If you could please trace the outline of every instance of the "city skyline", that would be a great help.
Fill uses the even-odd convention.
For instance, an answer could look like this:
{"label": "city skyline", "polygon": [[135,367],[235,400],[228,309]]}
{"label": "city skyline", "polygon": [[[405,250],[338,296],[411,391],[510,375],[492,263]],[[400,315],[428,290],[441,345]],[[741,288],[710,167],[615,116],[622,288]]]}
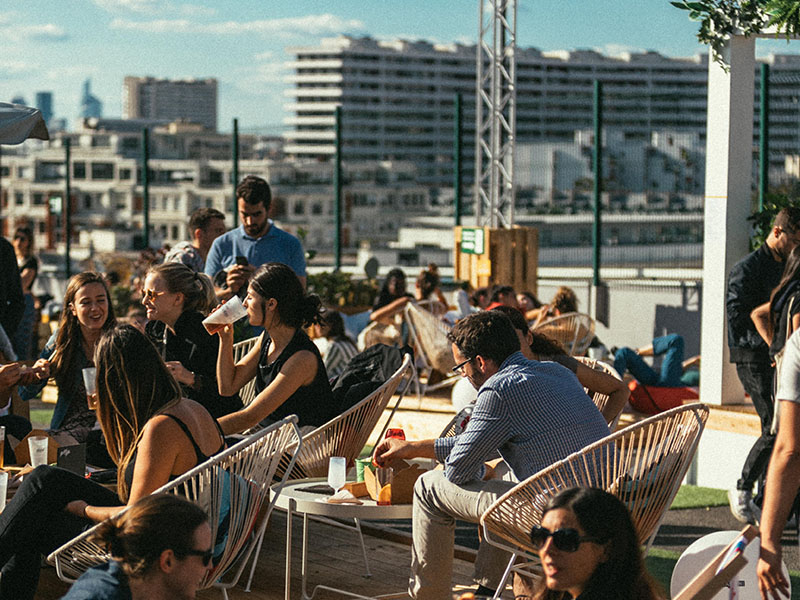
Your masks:
{"label": "city skyline", "polygon": [[[104,103],[103,116],[115,117],[122,115],[122,86],[125,75],[181,79],[213,77],[219,79],[219,130],[229,131],[233,117],[239,117],[240,128],[278,134],[283,128],[287,68],[286,47],[317,44],[322,38],[345,34],[386,39],[421,39],[438,43],[474,44],[477,38],[477,0],[427,2],[412,0],[404,2],[339,0],[335,2],[300,0],[291,3],[251,0],[222,4],[202,0],[190,2],[143,0],[80,0],[49,5],[45,12],[32,5],[17,5],[0,15],[0,31],[7,42],[0,59],[0,102],[21,95],[32,105],[37,92],[52,91],[54,117],[66,118],[71,129],[79,112],[82,81],[91,77],[93,93]],[[672,57],[692,56],[707,50],[696,41],[697,24],[689,20],[686,13],[671,6],[667,0],[645,0],[625,5],[607,0],[520,0],[517,21],[517,45],[545,50],[593,49],[608,54],[653,50]],[[781,40],[758,40],[757,54],[800,52],[800,46]]]}

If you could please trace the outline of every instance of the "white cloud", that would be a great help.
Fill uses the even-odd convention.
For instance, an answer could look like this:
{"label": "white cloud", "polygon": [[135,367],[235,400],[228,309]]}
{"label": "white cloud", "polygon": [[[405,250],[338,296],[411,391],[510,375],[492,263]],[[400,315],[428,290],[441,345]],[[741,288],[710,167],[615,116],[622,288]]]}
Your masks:
{"label": "white cloud", "polygon": [[611,57],[619,57],[625,54],[643,53],[647,51],[641,48],[622,44],[613,43],[609,43],[602,46],[593,48],[595,51]]}
{"label": "white cloud", "polygon": [[69,37],[65,29],[58,25],[51,23],[28,25],[15,24],[6,19],[0,21],[0,39],[6,41],[18,41],[29,39],[40,41],[64,41]]}
{"label": "white cloud", "polygon": [[253,55],[253,59],[257,61],[274,60],[275,58],[275,53],[272,51],[266,51]]}
{"label": "white cloud", "polygon": [[98,7],[109,12],[115,12],[126,11],[144,13],[156,12],[157,10],[164,5],[157,0],[93,0]]}
{"label": "white cloud", "polygon": [[0,59],[0,77],[7,78],[14,78],[31,72],[36,69],[33,65],[29,65],[22,61],[6,59]]}
{"label": "white cloud", "polygon": [[213,23],[202,23],[186,19],[158,19],[147,21],[139,21],[117,18],[112,21],[111,26],[114,29],[155,33],[192,33],[222,35],[234,35],[251,34],[281,38],[287,38],[299,35],[310,36],[327,35],[346,32],[362,32],[366,30],[363,21],[356,19],[346,19],[330,14],[322,14],[299,17],[249,21],[229,21]]}

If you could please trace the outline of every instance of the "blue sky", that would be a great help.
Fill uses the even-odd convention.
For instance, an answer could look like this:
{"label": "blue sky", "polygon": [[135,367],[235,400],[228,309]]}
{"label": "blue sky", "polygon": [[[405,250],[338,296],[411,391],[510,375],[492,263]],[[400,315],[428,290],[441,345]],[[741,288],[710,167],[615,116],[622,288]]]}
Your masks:
{"label": "blue sky", "polygon": [[[21,94],[31,105],[37,91],[53,90],[55,115],[73,120],[77,116],[82,82],[90,76],[93,93],[104,102],[104,116],[121,115],[122,79],[127,75],[185,78],[216,77],[219,81],[219,124],[221,130],[230,130],[232,117],[238,117],[242,130],[254,128],[278,133],[283,116],[286,46],[314,45],[319,39],[345,33],[383,38],[424,39],[439,42],[476,42],[478,0],[186,0],[79,0],[59,1],[33,0],[26,2],[4,2],[0,18],[0,102]],[[545,50],[591,48],[610,53],[653,49],[669,56],[691,56],[704,50],[695,39],[696,24],[688,20],[687,13],[671,6],[667,0],[518,0],[517,45]],[[759,40],[758,53],[800,51],[799,43]]]}

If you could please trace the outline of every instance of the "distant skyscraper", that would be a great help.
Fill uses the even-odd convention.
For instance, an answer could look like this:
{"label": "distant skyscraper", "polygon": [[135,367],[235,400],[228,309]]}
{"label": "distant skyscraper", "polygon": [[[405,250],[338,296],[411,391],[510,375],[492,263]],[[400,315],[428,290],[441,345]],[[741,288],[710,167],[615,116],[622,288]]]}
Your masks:
{"label": "distant skyscraper", "polygon": [[13,104],[18,104],[25,105],[27,104],[23,96],[19,95],[13,97],[10,102]]}
{"label": "distant skyscraper", "polygon": [[124,78],[123,91],[123,117],[128,119],[143,118],[176,120],[181,119],[199,123],[210,130],[217,131],[217,79],[193,80],[177,80],[157,79],[150,77],[135,77],[129,76]]}
{"label": "distant skyscraper", "polygon": [[41,112],[46,123],[50,122],[53,116],[53,96],[52,92],[36,92],[36,106]]}
{"label": "distant skyscraper", "polygon": [[81,101],[80,116],[83,118],[98,118],[102,117],[102,102],[95,96],[90,93],[90,79],[87,79],[83,85],[83,92]]}

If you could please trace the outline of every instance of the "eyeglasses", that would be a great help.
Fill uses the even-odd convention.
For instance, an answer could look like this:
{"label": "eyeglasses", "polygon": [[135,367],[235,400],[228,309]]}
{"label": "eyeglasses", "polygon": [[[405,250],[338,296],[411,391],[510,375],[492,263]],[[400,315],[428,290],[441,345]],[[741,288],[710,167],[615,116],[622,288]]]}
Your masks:
{"label": "eyeglasses", "polygon": [[472,358],[468,358],[458,364],[454,367],[452,369],[453,372],[457,374],[463,374],[462,371],[463,367],[472,360],[474,360]]}
{"label": "eyeglasses", "polygon": [[539,550],[545,545],[547,538],[552,537],[554,546],[559,550],[566,552],[576,552],[582,542],[591,542],[600,543],[604,541],[599,538],[590,536],[585,536],[581,537],[578,531],[572,528],[565,528],[559,529],[553,532],[545,528],[538,526],[534,526],[531,531],[530,536],[531,542],[535,549]]}
{"label": "eyeglasses", "polygon": [[145,300],[153,300],[158,297],[169,292],[166,291],[158,292],[154,290],[143,290],[143,296]]}
{"label": "eyeglasses", "polygon": [[209,566],[213,558],[213,549],[205,550],[197,550],[191,549],[175,554],[182,555],[185,557],[192,556],[198,556],[205,567]]}

